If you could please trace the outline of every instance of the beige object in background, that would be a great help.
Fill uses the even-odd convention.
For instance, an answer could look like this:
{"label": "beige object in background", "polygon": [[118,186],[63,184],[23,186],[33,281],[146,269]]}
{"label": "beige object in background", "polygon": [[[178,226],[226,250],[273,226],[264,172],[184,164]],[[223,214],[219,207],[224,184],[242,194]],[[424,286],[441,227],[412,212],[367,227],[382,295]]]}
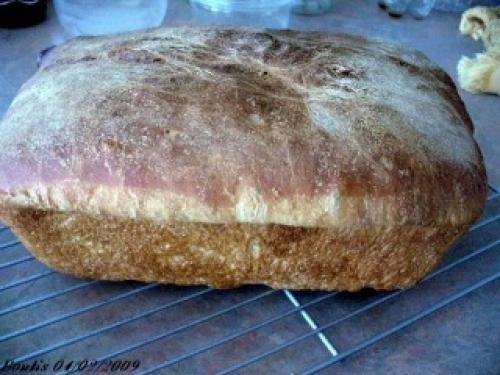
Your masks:
{"label": "beige object in background", "polygon": [[0,215],[39,259],[57,270],[85,277],[113,280],[135,280],[228,287],[257,282],[280,288],[356,290],[362,288],[391,289],[411,286],[434,268],[455,240],[462,235],[483,210],[486,194],[486,177],[481,155],[473,136],[473,125],[450,77],[421,53],[386,42],[348,35],[286,31],[259,31],[247,29],[178,28],[153,30],[110,37],[76,39],[53,50],[35,76],[23,86],[0,124]]}
{"label": "beige object in background", "polygon": [[465,35],[469,35],[475,40],[481,39],[486,49],[485,53],[479,53],[473,58],[462,56],[457,67],[460,86],[466,90],[475,93],[492,93],[500,95],[500,7],[480,7],[472,8],[463,13],[459,28],[461,33]]}
{"label": "beige object in background", "polygon": [[464,56],[460,59],[457,67],[459,80],[460,84],[462,88],[473,93],[490,93],[500,95],[500,47],[496,48],[493,48],[484,53],[476,54],[476,57],[470,58]]}
{"label": "beige object in background", "polygon": [[499,19],[500,19],[500,7],[492,7],[478,6],[466,10],[462,15],[459,27],[460,32],[465,35],[470,35],[475,40],[481,39],[488,48],[488,43],[487,30],[489,25]]}

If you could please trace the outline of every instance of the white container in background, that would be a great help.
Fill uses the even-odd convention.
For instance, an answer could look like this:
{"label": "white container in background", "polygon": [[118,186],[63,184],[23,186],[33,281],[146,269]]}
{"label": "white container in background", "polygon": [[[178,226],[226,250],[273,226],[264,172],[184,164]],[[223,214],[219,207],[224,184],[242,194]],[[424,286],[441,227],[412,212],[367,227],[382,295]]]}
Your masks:
{"label": "white container in background", "polygon": [[263,27],[280,29],[287,28],[289,24],[290,11],[293,4],[294,0],[190,0],[191,4],[193,8],[192,12],[196,24],[209,25],[222,25],[245,26]]}
{"label": "white container in background", "polygon": [[80,35],[99,35],[123,32],[131,30],[135,30],[159,26],[162,22],[165,16],[167,9],[167,0],[54,0],[56,13],[60,22],[66,31],[73,36]]}

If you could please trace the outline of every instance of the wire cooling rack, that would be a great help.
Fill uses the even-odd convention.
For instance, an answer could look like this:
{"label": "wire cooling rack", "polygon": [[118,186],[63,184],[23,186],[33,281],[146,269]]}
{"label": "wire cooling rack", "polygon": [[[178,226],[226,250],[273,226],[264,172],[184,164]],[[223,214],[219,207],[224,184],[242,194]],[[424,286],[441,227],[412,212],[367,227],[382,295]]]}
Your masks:
{"label": "wire cooling rack", "polygon": [[[31,370],[45,369],[59,373],[72,373],[79,369],[110,370],[110,366],[121,373],[210,374],[221,373],[270,374],[313,373],[332,368],[340,361],[363,350],[412,324],[417,324],[431,314],[491,283],[498,283],[500,276],[500,192],[491,187],[484,215],[455,246],[440,266],[417,286],[408,290],[389,292],[364,291],[356,293],[296,292],[274,290],[256,285],[223,291],[202,287],[178,287],[167,285],[121,282],[117,283],[82,280],[50,270],[31,256],[8,228],[0,224],[0,368],[17,363],[32,366]],[[21,367],[8,367],[13,371]]]}

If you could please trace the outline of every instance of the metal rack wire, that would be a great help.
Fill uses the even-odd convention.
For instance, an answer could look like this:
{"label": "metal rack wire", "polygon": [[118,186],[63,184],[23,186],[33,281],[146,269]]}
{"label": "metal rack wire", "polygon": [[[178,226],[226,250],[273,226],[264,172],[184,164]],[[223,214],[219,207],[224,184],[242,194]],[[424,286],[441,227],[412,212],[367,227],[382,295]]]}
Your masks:
{"label": "metal rack wire", "polygon": [[233,291],[220,291],[199,287],[177,287],[154,284],[126,283],[110,283],[80,280],[49,270],[30,255],[6,226],[0,226],[0,369],[4,361],[26,362],[40,360],[48,363],[59,358],[100,360],[135,358],[141,359],[141,367],[135,372],[141,374],[164,373],[193,373],[200,369],[205,373],[239,373],[275,372],[312,374],[325,369],[377,343],[449,305],[500,279],[498,263],[500,246],[500,192],[491,188],[485,213],[439,267],[415,288],[391,292],[333,293],[279,291],[257,286],[240,288]]}

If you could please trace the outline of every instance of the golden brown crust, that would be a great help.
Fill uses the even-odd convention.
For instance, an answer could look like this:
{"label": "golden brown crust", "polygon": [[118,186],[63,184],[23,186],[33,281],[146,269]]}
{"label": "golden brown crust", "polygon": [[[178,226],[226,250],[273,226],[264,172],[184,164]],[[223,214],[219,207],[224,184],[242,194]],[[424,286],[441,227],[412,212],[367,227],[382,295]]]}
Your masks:
{"label": "golden brown crust", "polygon": [[167,222],[176,221],[218,223],[271,223],[301,226],[342,227],[366,225],[453,223],[459,225],[473,220],[482,209],[486,192],[485,174],[481,156],[471,134],[471,122],[450,78],[421,54],[390,43],[346,35],[289,31],[173,28],[101,38],[78,38],[54,50],[35,77],[22,89],[3,120],[0,141],[0,203],[51,210],[74,211]]}
{"label": "golden brown crust", "polygon": [[2,214],[18,235],[42,262],[60,271],[83,277],[110,280],[135,280],[182,284],[206,284],[219,288],[234,287],[243,284],[265,284],[277,288],[339,290],[355,291],[367,287],[386,289],[409,287],[418,281],[436,266],[449,246],[463,231],[465,227],[447,227],[395,226],[360,229],[334,230],[322,228],[303,228],[280,225],[180,223],[161,225],[143,220],[125,220],[114,218],[96,218],[82,214],[48,212],[30,209],[8,210]]}
{"label": "golden brown crust", "polygon": [[261,282],[276,287],[320,289],[398,288],[413,284],[438,263],[446,248],[481,214],[486,196],[486,176],[481,154],[473,136],[473,125],[450,77],[420,53],[383,41],[338,34],[242,29],[211,28],[158,29],[109,37],[75,39],[55,49],[48,56],[38,73],[24,85],[0,124],[0,210],[5,218],[39,258],[58,269],[86,277],[172,282],[184,284],[207,283],[218,287]]}

